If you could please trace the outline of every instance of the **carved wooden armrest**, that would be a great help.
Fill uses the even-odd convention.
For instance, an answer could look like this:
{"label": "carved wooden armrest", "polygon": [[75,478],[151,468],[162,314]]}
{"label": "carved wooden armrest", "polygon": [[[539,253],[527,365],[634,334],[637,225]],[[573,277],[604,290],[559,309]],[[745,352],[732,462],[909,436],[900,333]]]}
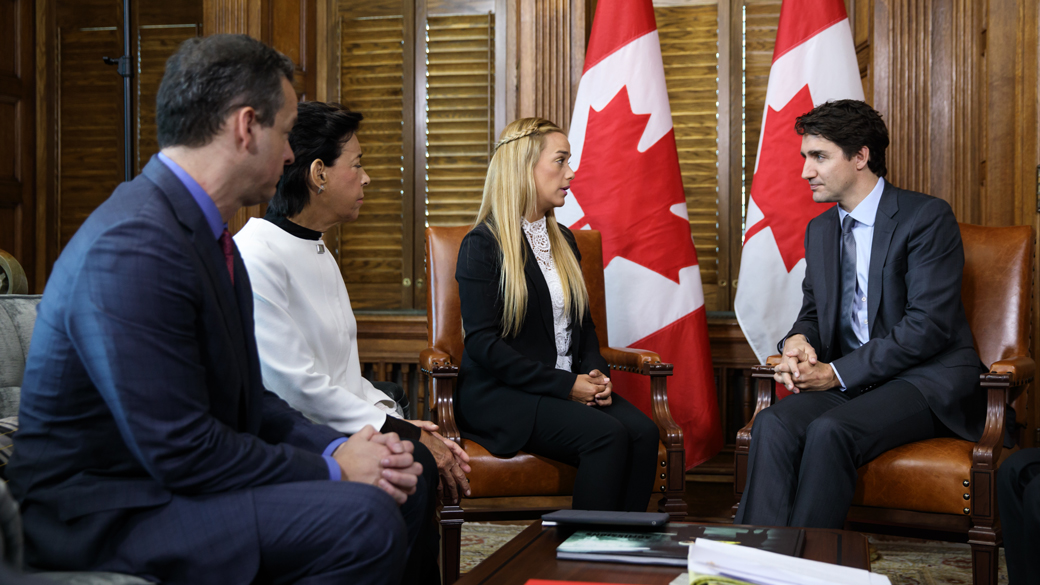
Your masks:
{"label": "carved wooden armrest", "polygon": [[631,372],[636,373],[643,373],[643,368],[644,364],[658,363],[662,361],[657,353],[647,350],[627,348],[600,347],[602,357],[608,362],[609,367],[614,370]]}
{"label": "carved wooden armrest", "polygon": [[435,347],[429,347],[421,351],[419,361],[421,370],[426,374],[432,376],[436,374],[445,375],[457,374],[459,366],[451,364],[451,358],[449,354]]}
{"label": "carved wooden armrest", "polygon": [[[989,373],[982,375],[982,382],[985,387],[989,383],[1000,383],[1015,388],[1026,385],[1032,381],[1035,373],[1035,363],[1033,359],[1025,356],[1017,356],[1001,360],[993,363]],[[1013,401],[1017,394],[1008,398]]]}
{"label": "carved wooden armrest", "polygon": [[751,418],[746,425],[737,432],[736,442],[738,449],[743,446],[746,450],[750,445],[751,437],[751,430],[755,418],[760,411],[772,405],[774,397],[774,382],[773,378],[774,368],[780,361],[781,355],[768,356],[765,364],[752,366],[752,379],[755,380],[757,397],[755,410]]}
{"label": "carved wooden armrest", "polygon": [[430,407],[434,414],[434,422],[440,426],[439,432],[445,437],[458,443],[462,441],[454,416],[453,405],[453,397],[455,382],[458,376],[459,367],[451,362],[450,355],[436,348],[430,347],[423,350],[420,354],[420,369],[432,379]]}

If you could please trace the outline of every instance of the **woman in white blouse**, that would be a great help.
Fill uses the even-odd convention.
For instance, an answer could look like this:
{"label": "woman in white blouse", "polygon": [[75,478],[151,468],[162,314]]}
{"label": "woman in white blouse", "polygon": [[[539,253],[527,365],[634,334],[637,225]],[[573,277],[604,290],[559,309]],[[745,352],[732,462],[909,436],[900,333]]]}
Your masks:
{"label": "woman in white blouse", "polygon": [[[252,218],[234,238],[249,274],[253,290],[256,338],[265,386],[314,421],[326,424],[348,435],[370,426],[381,432],[394,432],[414,444],[414,458],[424,464],[425,486],[417,487],[424,510],[415,528],[403,506],[412,542],[418,538],[420,553],[414,552],[411,541],[405,582],[427,582],[436,580],[437,534],[428,521],[437,500],[437,472],[443,488],[455,494],[458,489],[468,494],[468,456],[459,446],[436,433],[437,426],[429,421],[403,421],[394,401],[361,375],[356,336],[356,323],[339,266],[321,240],[323,233],[341,223],[355,221],[363,204],[364,188],[370,178],[361,166],[362,150],[356,134],[362,115],[337,104],[304,101],[298,105],[298,117],[289,138],[296,160],[285,168],[280,186],[263,219]],[[413,505],[414,495],[405,506]]]}
{"label": "woman in white blouse", "polygon": [[553,209],[563,205],[573,173],[568,164],[570,147],[566,135],[554,124],[538,117],[517,120],[505,128],[491,161],[475,226],[461,244],[456,272],[465,337],[456,410],[462,436],[475,440],[495,455],[511,455],[520,449],[578,466],[572,508],[581,509],[645,511],[651,494],[660,432],[652,420],[620,396],[613,395],[606,362],[601,356],[580,266],[580,255],[569,230],[556,222]]}

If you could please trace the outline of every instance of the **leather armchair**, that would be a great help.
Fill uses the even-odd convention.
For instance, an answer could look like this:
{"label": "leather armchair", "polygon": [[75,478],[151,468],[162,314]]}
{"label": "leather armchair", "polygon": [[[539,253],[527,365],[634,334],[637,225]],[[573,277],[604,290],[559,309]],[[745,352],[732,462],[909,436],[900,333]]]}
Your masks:
{"label": "leather armchair", "polygon": [[[987,411],[984,431],[978,443],[947,437],[912,443],[890,450],[860,468],[854,502],[845,523],[857,526],[865,524],[884,525],[967,535],[972,551],[973,577],[975,585],[996,585],[1001,535],[997,508],[995,478],[998,465],[1019,447],[1004,449],[1007,404],[1015,408],[1017,424],[1024,425],[1027,406],[1027,390],[1033,379],[1036,364],[1029,354],[1035,241],[1032,226],[990,227],[960,224],[965,253],[962,298],[980,358],[991,369],[980,376],[980,385],[987,393]],[[752,376],[757,382],[758,397],[755,414],[772,404],[774,397],[773,367],[781,356],[771,356],[765,365],[754,366]],[[747,461],[754,418],[738,432],[735,462],[735,492],[739,501],[746,483]]]}
{"label": "leather armchair", "polygon": [[[429,347],[420,353],[420,369],[430,378],[432,419],[439,425],[444,436],[460,444],[471,457],[470,489],[472,494],[467,500],[540,496],[564,496],[572,493],[576,469],[566,464],[523,452],[511,458],[496,457],[474,441],[462,439],[454,416],[453,395],[463,352],[463,332],[455,270],[461,241],[471,227],[430,227],[426,231],[427,310]],[[654,420],[659,428],[662,442],[659,448],[660,472],[654,490],[664,495],[658,507],[678,520],[686,515],[687,507],[683,500],[685,472],[682,430],[671,417],[667,402],[666,382],[672,371],[671,364],[662,363],[656,353],[644,350],[601,347],[600,351],[611,369],[641,373],[650,377]],[[582,269],[590,297],[591,313],[602,344],[608,340],[603,278],[602,247],[599,231],[582,230],[574,232],[582,258]],[[477,515],[463,509],[462,499],[452,501],[446,493],[437,514],[442,530],[442,572],[445,585],[453,583],[459,576],[461,524]],[[519,507],[525,501],[518,499],[480,517],[486,519],[536,518],[553,507]]]}

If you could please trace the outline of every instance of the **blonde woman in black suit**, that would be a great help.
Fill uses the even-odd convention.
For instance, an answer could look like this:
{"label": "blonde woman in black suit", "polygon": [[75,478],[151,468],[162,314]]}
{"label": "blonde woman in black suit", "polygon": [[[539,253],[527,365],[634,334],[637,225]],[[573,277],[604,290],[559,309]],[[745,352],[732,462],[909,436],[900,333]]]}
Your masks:
{"label": "blonde woman in black suit", "polygon": [[563,205],[573,173],[568,163],[570,146],[566,136],[558,126],[539,117],[514,121],[504,131],[489,166],[481,207],[474,228],[462,241],[456,270],[465,338],[456,411],[464,438],[475,440],[496,455],[508,456],[522,450],[578,466],[572,507],[578,509],[645,511],[651,494],[659,434],[653,421],[620,396],[614,395],[605,360],[601,357],[573,234],[555,221],[554,209]]}

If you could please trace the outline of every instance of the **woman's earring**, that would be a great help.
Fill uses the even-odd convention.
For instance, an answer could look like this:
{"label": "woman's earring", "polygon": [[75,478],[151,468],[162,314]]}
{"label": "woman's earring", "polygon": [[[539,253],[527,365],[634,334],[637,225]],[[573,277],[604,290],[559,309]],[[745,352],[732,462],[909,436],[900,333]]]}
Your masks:
{"label": "woman's earring", "polygon": [[324,190],[325,189],[325,185],[323,184],[321,185],[319,185],[317,192],[317,193],[321,194]]}

